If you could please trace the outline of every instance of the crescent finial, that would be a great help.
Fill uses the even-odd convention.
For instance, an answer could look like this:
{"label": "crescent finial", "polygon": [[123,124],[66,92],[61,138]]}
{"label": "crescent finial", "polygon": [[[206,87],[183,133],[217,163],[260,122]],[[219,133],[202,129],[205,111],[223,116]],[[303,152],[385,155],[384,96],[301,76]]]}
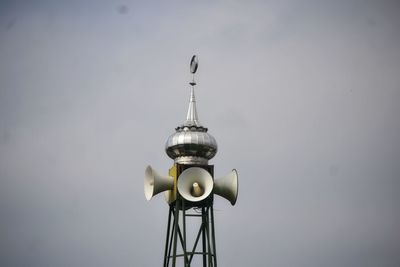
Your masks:
{"label": "crescent finial", "polygon": [[193,55],[193,56],[190,63],[190,70],[192,74],[196,73],[198,66],[198,57],[195,55]]}

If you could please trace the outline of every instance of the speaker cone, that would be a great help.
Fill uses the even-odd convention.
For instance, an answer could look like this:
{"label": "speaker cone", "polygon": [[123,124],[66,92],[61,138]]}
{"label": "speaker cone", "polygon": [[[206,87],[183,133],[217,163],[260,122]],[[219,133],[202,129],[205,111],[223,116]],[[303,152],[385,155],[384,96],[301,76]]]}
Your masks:
{"label": "speaker cone", "polygon": [[213,180],[211,174],[202,168],[196,167],[191,167],[182,172],[178,178],[177,187],[178,191],[183,198],[189,201],[193,202],[197,202],[202,200],[208,197],[212,191],[213,187]]}
{"label": "speaker cone", "polygon": [[174,181],[173,177],[167,176],[163,176],[159,174],[150,166],[148,166],[145,171],[144,187],[144,191],[146,199],[149,200],[155,195],[161,192],[168,190],[173,190],[174,186]]}

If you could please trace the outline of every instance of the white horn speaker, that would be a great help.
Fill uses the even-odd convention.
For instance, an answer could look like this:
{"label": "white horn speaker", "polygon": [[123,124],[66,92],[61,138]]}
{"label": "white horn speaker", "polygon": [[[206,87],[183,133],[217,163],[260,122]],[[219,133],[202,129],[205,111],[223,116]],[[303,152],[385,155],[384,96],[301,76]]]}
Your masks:
{"label": "white horn speaker", "polygon": [[202,200],[208,197],[212,191],[214,185],[212,177],[210,173],[204,169],[199,167],[192,167],[183,171],[178,178],[177,187],[178,191],[183,198],[189,201],[193,202],[197,202]]}
{"label": "white horn speaker", "polygon": [[237,199],[238,191],[238,176],[237,172],[234,168],[229,174],[224,177],[215,180],[214,183],[214,194],[216,194],[230,201],[232,205],[235,205]]}
{"label": "white horn speaker", "polygon": [[148,166],[145,171],[144,187],[144,191],[146,199],[149,200],[155,195],[161,192],[168,190],[173,190],[174,186],[174,181],[173,177],[160,175],[150,166]]}

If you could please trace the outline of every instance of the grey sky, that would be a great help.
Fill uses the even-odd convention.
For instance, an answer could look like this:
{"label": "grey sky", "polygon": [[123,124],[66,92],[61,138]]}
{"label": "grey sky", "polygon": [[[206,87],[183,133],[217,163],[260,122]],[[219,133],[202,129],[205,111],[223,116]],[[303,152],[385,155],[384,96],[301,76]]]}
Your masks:
{"label": "grey sky", "polygon": [[226,175],[233,167],[239,170],[240,190],[235,208],[222,198],[215,201],[218,266],[335,267],[400,266],[400,119],[400,7],[397,1],[167,1],[160,2],[110,1],[4,1],[0,5],[0,266],[161,266],[168,210],[162,196],[146,202],[143,192],[144,169],[148,163],[164,174],[173,163],[164,152],[165,140],[185,118],[189,94],[189,61],[193,54],[199,55],[196,95],[200,120],[217,140],[220,149],[212,162],[217,176]]}

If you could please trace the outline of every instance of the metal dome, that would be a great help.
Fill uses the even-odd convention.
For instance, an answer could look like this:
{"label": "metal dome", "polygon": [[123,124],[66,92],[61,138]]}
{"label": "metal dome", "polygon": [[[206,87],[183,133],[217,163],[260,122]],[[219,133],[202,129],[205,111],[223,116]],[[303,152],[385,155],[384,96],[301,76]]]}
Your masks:
{"label": "metal dome", "polygon": [[170,158],[174,159],[176,163],[187,164],[207,164],[208,160],[214,157],[217,152],[217,143],[214,137],[208,133],[208,129],[204,127],[199,123],[197,114],[195,96],[193,86],[191,89],[191,93],[186,121],[182,125],[177,127],[175,133],[170,136],[167,140],[165,149],[167,154]]}

